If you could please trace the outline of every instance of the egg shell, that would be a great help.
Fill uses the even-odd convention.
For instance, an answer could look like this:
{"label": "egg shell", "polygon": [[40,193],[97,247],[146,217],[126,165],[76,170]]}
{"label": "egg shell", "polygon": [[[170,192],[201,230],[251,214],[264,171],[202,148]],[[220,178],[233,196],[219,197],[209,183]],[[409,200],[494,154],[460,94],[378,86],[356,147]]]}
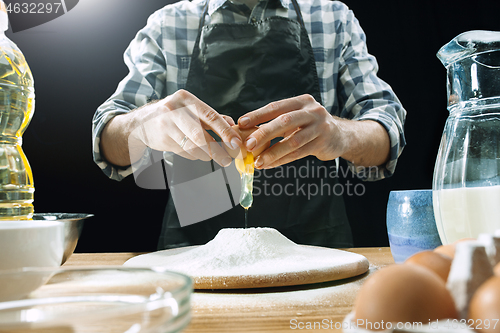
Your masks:
{"label": "egg shell", "polygon": [[354,309],[354,321],[361,327],[372,330],[381,330],[387,328],[383,323],[396,323],[419,322],[425,325],[432,321],[448,318],[453,319],[459,318],[452,298],[446,287],[445,282],[434,272],[418,265],[410,264],[394,264],[385,267],[373,274],[361,287],[356,297]]}
{"label": "egg shell", "polygon": [[454,244],[461,242],[468,241],[474,241],[478,239],[474,238],[463,238],[461,239],[460,239],[454,242]]}
{"label": "egg shell", "polygon": [[452,260],[450,257],[434,251],[427,250],[427,251],[418,252],[410,257],[405,261],[405,264],[416,264],[431,270],[441,277],[444,282],[446,282],[451,268]]}
{"label": "egg shell", "polygon": [[455,244],[449,244],[447,245],[441,245],[434,249],[434,252],[447,256],[452,259],[454,258],[455,248]]}
{"label": "egg shell", "polygon": [[473,238],[465,238],[457,240],[453,243],[439,246],[434,249],[435,252],[445,255],[453,259],[455,254],[455,250],[456,244],[460,242],[467,241],[476,240]]}
{"label": "egg shell", "polygon": [[468,322],[475,328],[477,332],[482,332],[486,333],[493,332],[500,332],[500,276],[493,276],[486,281],[477,289],[472,298],[469,305]]}

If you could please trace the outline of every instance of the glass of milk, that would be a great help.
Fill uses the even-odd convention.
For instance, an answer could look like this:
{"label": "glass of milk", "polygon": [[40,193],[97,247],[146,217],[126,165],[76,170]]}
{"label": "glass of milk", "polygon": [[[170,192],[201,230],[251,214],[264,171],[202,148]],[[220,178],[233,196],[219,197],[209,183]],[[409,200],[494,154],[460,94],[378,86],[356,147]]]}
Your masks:
{"label": "glass of milk", "polygon": [[491,233],[500,228],[500,32],[484,31],[469,31],[458,36],[440,49],[437,55],[447,70],[447,90],[449,115],[444,130],[435,166],[433,182],[433,198],[435,217],[438,231],[443,244],[448,244],[463,238],[476,238],[481,233]]}

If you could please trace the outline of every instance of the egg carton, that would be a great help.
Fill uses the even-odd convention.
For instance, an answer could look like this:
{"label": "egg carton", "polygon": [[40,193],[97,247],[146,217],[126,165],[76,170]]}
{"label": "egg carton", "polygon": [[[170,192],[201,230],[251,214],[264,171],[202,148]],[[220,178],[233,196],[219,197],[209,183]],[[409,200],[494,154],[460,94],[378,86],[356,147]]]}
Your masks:
{"label": "egg carton", "polygon": [[[430,332],[451,333],[476,333],[467,327],[466,323],[458,321],[457,319],[444,319],[442,320],[424,324],[422,323],[403,323],[385,324],[385,326],[390,328],[383,330],[377,330],[376,333],[426,333]],[[346,316],[342,324],[343,333],[373,333],[375,331],[357,327],[354,319],[355,315],[354,311]],[[376,323],[372,323],[376,329]]]}

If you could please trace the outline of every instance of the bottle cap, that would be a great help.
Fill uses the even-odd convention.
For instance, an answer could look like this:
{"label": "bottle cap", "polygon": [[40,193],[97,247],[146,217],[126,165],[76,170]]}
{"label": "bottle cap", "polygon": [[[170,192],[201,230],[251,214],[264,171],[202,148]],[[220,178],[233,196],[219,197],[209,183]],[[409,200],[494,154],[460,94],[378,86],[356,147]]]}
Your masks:
{"label": "bottle cap", "polygon": [[0,31],[4,32],[4,31],[8,30],[8,16],[5,4],[3,1],[4,0],[0,0]]}

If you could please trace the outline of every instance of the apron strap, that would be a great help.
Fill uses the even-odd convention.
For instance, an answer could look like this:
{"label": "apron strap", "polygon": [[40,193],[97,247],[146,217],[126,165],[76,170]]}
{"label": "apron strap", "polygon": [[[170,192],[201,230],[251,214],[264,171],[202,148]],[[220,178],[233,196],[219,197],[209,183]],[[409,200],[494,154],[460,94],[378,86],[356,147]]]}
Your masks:
{"label": "apron strap", "polygon": [[[204,25],[205,19],[205,17],[208,13],[208,8],[209,0],[207,0],[204,7],[202,17],[201,17],[198,31],[201,31]],[[198,32],[198,40],[200,34]],[[199,42],[199,41],[200,40],[196,41]]]}
{"label": "apron strap", "polygon": [[296,0],[292,0],[292,3],[294,7],[295,11],[297,15],[297,20],[304,29],[305,27],[305,26],[301,12],[300,7],[297,2]]}

